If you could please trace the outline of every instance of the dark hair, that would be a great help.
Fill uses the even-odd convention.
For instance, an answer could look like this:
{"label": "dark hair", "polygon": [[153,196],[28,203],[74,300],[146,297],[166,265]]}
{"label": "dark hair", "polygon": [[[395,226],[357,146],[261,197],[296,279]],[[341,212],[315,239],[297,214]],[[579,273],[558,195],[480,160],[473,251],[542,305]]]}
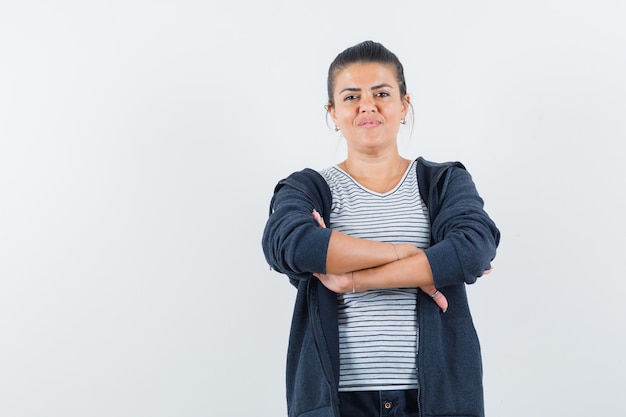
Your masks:
{"label": "dark hair", "polygon": [[358,63],[378,63],[391,66],[395,71],[395,77],[400,89],[401,96],[403,99],[407,92],[406,84],[403,67],[397,56],[382,45],[382,44],[369,40],[353,46],[346,49],[338,55],[331,64],[329,68],[327,81],[328,97],[328,102],[331,107],[334,106],[333,92],[334,88],[334,78],[337,72],[344,69],[353,64]]}

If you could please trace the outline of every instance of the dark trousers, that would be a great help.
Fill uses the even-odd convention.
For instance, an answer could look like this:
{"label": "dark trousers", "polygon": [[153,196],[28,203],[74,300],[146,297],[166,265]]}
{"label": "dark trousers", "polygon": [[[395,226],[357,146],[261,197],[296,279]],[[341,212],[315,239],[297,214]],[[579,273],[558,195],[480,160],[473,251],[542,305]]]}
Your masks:
{"label": "dark trousers", "polygon": [[417,390],[399,390],[397,391],[373,391],[341,392],[339,393],[341,417],[419,417]]}

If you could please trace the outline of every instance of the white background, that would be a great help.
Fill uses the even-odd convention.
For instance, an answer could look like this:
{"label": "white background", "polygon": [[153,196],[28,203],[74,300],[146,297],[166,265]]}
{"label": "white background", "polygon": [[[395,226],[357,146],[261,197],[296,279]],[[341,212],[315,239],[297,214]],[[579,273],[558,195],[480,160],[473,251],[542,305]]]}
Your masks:
{"label": "white background", "polygon": [[503,235],[494,272],[470,288],[471,305],[483,348],[487,415],[494,417],[625,415],[624,254],[626,237],[622,145],[626,138],[626,3],[619,1],[532,0],[528,1],[222,1],[2,1],[0,8],[0,415],[4,417],[41,416],[285,416],[284,363],[294,291],[285,277],[268,269],[259,242],[274,183],[294,170],[309,167],[320,169],[342,160],[343,143],[324,121],[326,70],[338,52],[367,38],[382,42],[402,59],[415,109],[413,132],[402,133],[399,142],[403,156],[462,161],[471,173]]}

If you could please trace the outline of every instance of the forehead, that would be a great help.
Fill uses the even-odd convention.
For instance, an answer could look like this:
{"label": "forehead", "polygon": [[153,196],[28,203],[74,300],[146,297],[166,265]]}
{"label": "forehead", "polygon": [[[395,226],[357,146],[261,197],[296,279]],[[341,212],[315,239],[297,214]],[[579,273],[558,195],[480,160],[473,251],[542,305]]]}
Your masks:
{"label": "forehead", "polygon": [[334,77],[335,92],[341,91],[346,88],[357,88],[364,89],[383,84],[387,84],[395,88],[399,87],[395,78],[395,72],[392,66],[378,63],[355,63],[337,72]]}

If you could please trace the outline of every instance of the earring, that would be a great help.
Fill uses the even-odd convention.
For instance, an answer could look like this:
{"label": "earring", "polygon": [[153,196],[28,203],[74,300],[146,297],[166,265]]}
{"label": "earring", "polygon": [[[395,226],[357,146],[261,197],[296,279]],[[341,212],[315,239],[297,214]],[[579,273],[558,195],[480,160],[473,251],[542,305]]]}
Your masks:
{"label": "earring", "polygon": [[335,131],[337,132],[341,130],[336,126],[335,125]]}
{"label": "earring", "polygon": [[403,119],[399,122],[404,125],[406,124],[406,120],[404,119]]}

